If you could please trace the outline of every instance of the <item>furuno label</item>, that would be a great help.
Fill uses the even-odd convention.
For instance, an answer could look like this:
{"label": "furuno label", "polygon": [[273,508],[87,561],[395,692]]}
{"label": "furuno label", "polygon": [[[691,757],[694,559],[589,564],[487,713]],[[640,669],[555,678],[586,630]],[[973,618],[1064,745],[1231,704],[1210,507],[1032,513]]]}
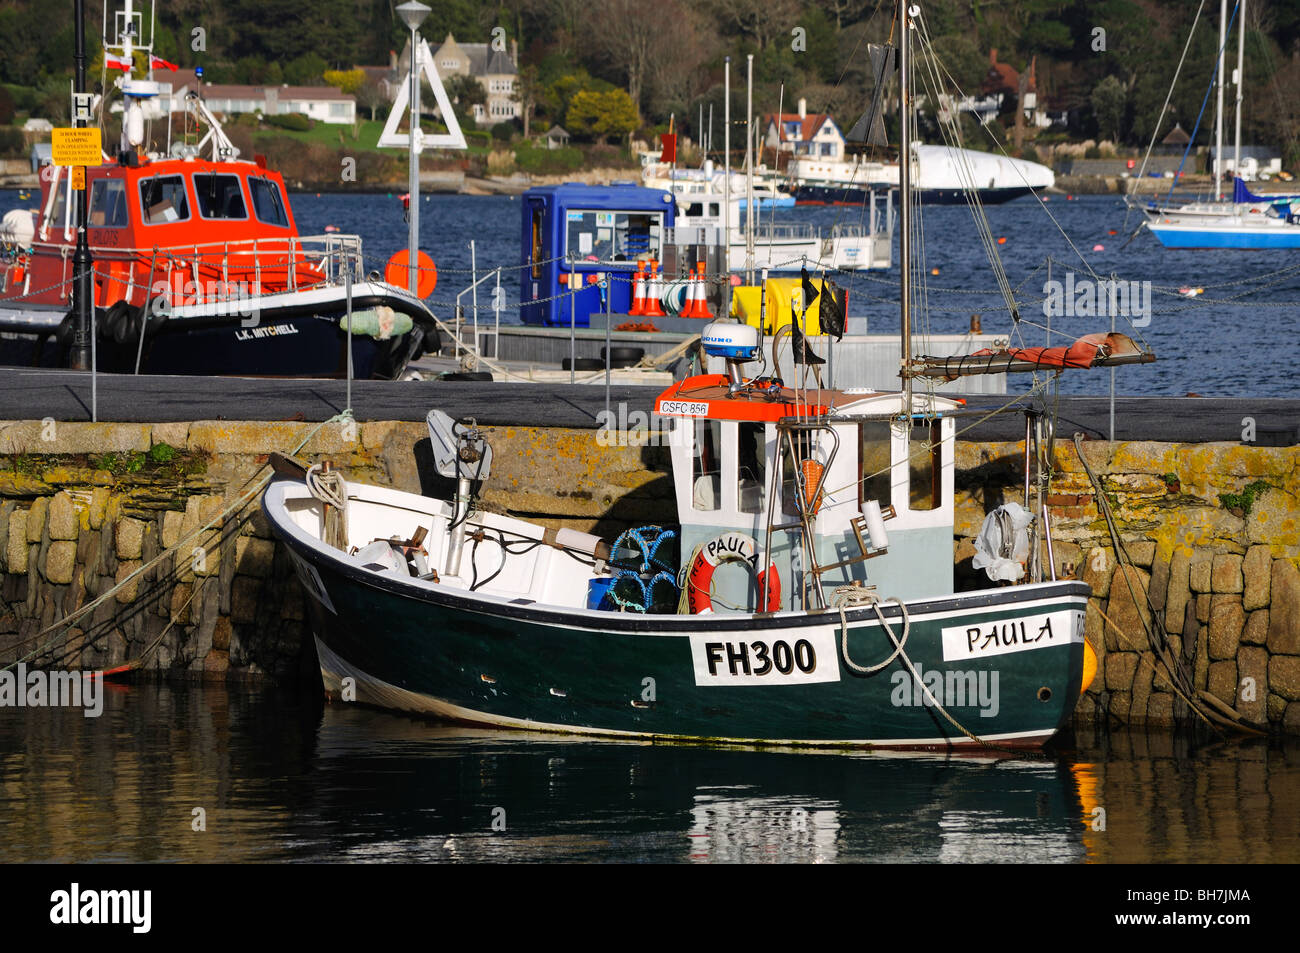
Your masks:
{"label": "furuno label", "polygon": [[709,402],[662,400],[659,405],[658,413],[662,416],[705,417],[709,412]]}
{"label": "furuno label", "polygon": [[948,661],[976,659],[1083,641],[1084,613],[1076,610],[1065,610],[1050,613],[964,625],[946,627],[942,629],[943,660]]}
{"label": "furuno label", "polygon": [[786,634],[775,633],[769,637],[736,637],[728,635],[690,635],[694,673],[697,686],[727,685],[736,686],[802,684],[840,681],[840,675],[834,634],[829,632]]}

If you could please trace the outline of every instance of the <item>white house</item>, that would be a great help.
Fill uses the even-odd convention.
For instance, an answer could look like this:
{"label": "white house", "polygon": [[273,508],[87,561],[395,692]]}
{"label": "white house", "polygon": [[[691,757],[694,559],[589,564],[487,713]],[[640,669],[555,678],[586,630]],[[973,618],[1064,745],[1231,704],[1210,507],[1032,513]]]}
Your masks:
{"label": "white house", "polygon": [[265,116],[299,113],[326,124],[353,124],[356,119],[356,98],[331,86],[263,86],[199,83],[192,71],[181,71],[171,99],[173,111],[184,109],[184,95],[191,89],[199,88],[207,107],[216,114],[259,113]]}
{"label": "white house", "polygon": [[764,147],[799,155],[839,161],[845,157],[845,139],[838,126],[827,113],[807,113],[806,100],[801,98],[798,102],[798,113],[768,114],[764,116]]}

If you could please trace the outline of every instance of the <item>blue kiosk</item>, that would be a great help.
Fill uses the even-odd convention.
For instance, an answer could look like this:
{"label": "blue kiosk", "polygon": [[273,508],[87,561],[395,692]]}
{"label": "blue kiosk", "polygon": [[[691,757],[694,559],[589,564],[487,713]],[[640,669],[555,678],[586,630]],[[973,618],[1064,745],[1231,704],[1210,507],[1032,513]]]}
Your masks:
{"label": "blue kiosk", "polygon": [[[633,279],[639,260],[664,258],[665,229],[674,227],[675,205],[670,192],[617,182],[609,186],[592,186],[576,183],[530,189],[522,195],[521,286],[520,305],[522,322],[527,325],[566,326],[589,327],[591,313],[628,313],[632,303]],[[599,276],[614,277],[601,288]]]}

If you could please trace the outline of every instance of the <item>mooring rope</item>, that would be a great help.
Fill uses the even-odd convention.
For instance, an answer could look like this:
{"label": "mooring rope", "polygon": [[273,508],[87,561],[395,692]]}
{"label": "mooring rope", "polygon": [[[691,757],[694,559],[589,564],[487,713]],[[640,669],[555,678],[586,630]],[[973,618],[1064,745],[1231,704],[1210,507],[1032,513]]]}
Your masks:
{"label": "mooring rope", "polygon": [[[187,544],[247,506],[271,481],[272,475],[268,474],[257,479],[256,483],[234,503],[138,568],[90,602],[28,638],[20,641],[8,648],[15,649],[66,627],[88,614],[161,562],[178,552]],[[353,420],[351,410],[347,410],[322,422],[310,431],[291,453],[295,454],[303,449],[317,433],[329,424]],[[57,639],[51,639],[27,654],[0,668],[0,672],[8,671],[21,662],[26,662],[38,656],[54,645]]]}
{"label": "mooring rope", "polygon": [[[911,676],[920,687],[931,704],[956,728],[969,739],[983,747],[992,748],[996,747],[973,733],[954,718],[936,698],[917,673],[904,648],[910,633],[910,617],[904,602],[895,596],[882,600],[873,587],[851,586],[836,587],[832,594],[831,605],[839,610],[841,623],[841,648],[843,659],[850,669],[860,674],[869,675],[881,670],[900,657]],[[883,630],[895,646],[894,652],[883,662],[870,666],[861,666],[851,659],[848,649],[848,633],[846,609],[853,606],[870,606],[874,611]],[[902,639],[897,637],[885,618],[881,608],[881,601],[894,602],[899,608],[903,623]]]}

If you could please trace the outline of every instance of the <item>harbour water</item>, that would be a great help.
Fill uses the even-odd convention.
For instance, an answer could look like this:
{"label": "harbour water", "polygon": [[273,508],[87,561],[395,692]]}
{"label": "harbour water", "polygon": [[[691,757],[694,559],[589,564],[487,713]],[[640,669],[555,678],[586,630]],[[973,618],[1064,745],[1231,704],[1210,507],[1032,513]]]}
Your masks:
{"label": "harbour water", "polygon": [[[1269,343],[1300,339],[1300,264],[1289,251],[1166,250],[1146,231],[1125,244],[1142,219],[1116,196],[1055,194],[1041,205],[1030,196],[985,209],[990,231],[1021,310],[1019,332],[1000,293],[970,210],[964,206],[925,206],[921,218],[926,237],[924,265],[926,307],[916,319],[917,351],[924,351],[924,333],[959,333],[969,328],[971,314],[980,314],[984,331],[1009,337],[1013,344],[1036,346],[1050,341],[1059,344],[1078,335],[1111,329],[1109,314],[1086,315],[1076,306],[1048,318],[1044,312],[1048,281],[1091,281],[1117,278],[1136,293],[1145,313],[1116,317],[1116,329],[1150,345],[1158,356],[1157,364],[1115,369],[1117,394],[1291,397],[1294,366],[1288,350]],[[457,293],[470,284],[470,238],[474,239],[479,272],[500,266],[508,306],[502,322],[517,322],[520,198],[431,195],[421,203],[421,241],[439,267],[439,284],[432,301],[439,314],[451,315]],[[302,234],[321,234],[327,224],[360,234],[375,268],[405,245],[407,233],[399,200],[385,195],[297,194],[291,198]],[[840,279],[848,288],[852,332],[898,333],[896,232],[893,270],[846,273]],[[775,211],[776,221],[806,221],[822,226],[861,223],[861,207],[800,207]],[[1110,385],[1110,374],[1062,374],[1062,393],[1106,394]],[[491,281],[479,291],[480,321],[490,321]],[[1028,386],[1027,374],[1008,383],[1012,390]],[[1203,289],[1192,298],[1179,294],[1182,288]]]}
{"label": "harbour water", "polygon": [[349,705],[323,705],[315,694],[234,687],[147,684],[109,687],[101,717],[87,718],[77,709],[0,709],[0,862],[208,861],[797,862],[1296,863],[1300,855],[1300,743],[1237,741],[1121,730],[1063,738],[1057,750],[1041,757],[799,752],[600,742],[452,727]]}
{"label": "harbour water", "polygon": [[[1031,196],[985,208],[991,235],[1020,309],[1018,326],[1001,294],[970,210],[964,206],[923,207],[925,303],[914,320],[917,353],[925,353],[924,335],[964,332],[979,313],[984,331],[1007,337],[1013,345],[1034,346],[1111,328],[1109,313],[1087,315],[1072,305],[1049,319],[1044,312],[1050,280],[1080,290],[1087,281],[1117,279],[1136,295],[1142,312],[1116,318],[1115,328],[1151,346],[1159,357],[1155,364],[1114,369],[1117,394],[1247,397],[1291,397],[1294,364],[1287,349],[1271,344],[1300,339],[1300,265],[1291,251],[1165,250],[1145,231],[1125,244],[1142,219],[1116,196],[1055,194],[1042,205]],[[440,317],[452,318],[458,294],[471,284],[472,276],[501,267],[505,306],[502,323],[518,323],[521,217],[519,196],[468,196],[436,194],[421,197],[421,245],[436,261],[440,281],[429,302]],[[301,235],[322,235],[328,226],[363,237],[367,269],[381,272],[389,256],[406,247],[407,227],[397,194],[297,193],[290,196]],[[892,270],[845,273],[839,279],[849,290],[850,332],[894,335],[898,333],[897,231]],[[825,228],[837,224],[863,224],[861,207],[803,207],[775,211],[777,222],[808,222]],[[1061,393],[1108,394],[1110,374],[1075,374],[1060,376]],[[478,288],[478,320],[491,323],[494,278]],[[8,189],[0,193],[0,212],[34,204]],[[1011,392],[1031,386],[1027,374],[1008,381]],[[463,296],[467,318],[472,318],[473,294]],[[1191,298],[1179,289],[1202,289]]]}

